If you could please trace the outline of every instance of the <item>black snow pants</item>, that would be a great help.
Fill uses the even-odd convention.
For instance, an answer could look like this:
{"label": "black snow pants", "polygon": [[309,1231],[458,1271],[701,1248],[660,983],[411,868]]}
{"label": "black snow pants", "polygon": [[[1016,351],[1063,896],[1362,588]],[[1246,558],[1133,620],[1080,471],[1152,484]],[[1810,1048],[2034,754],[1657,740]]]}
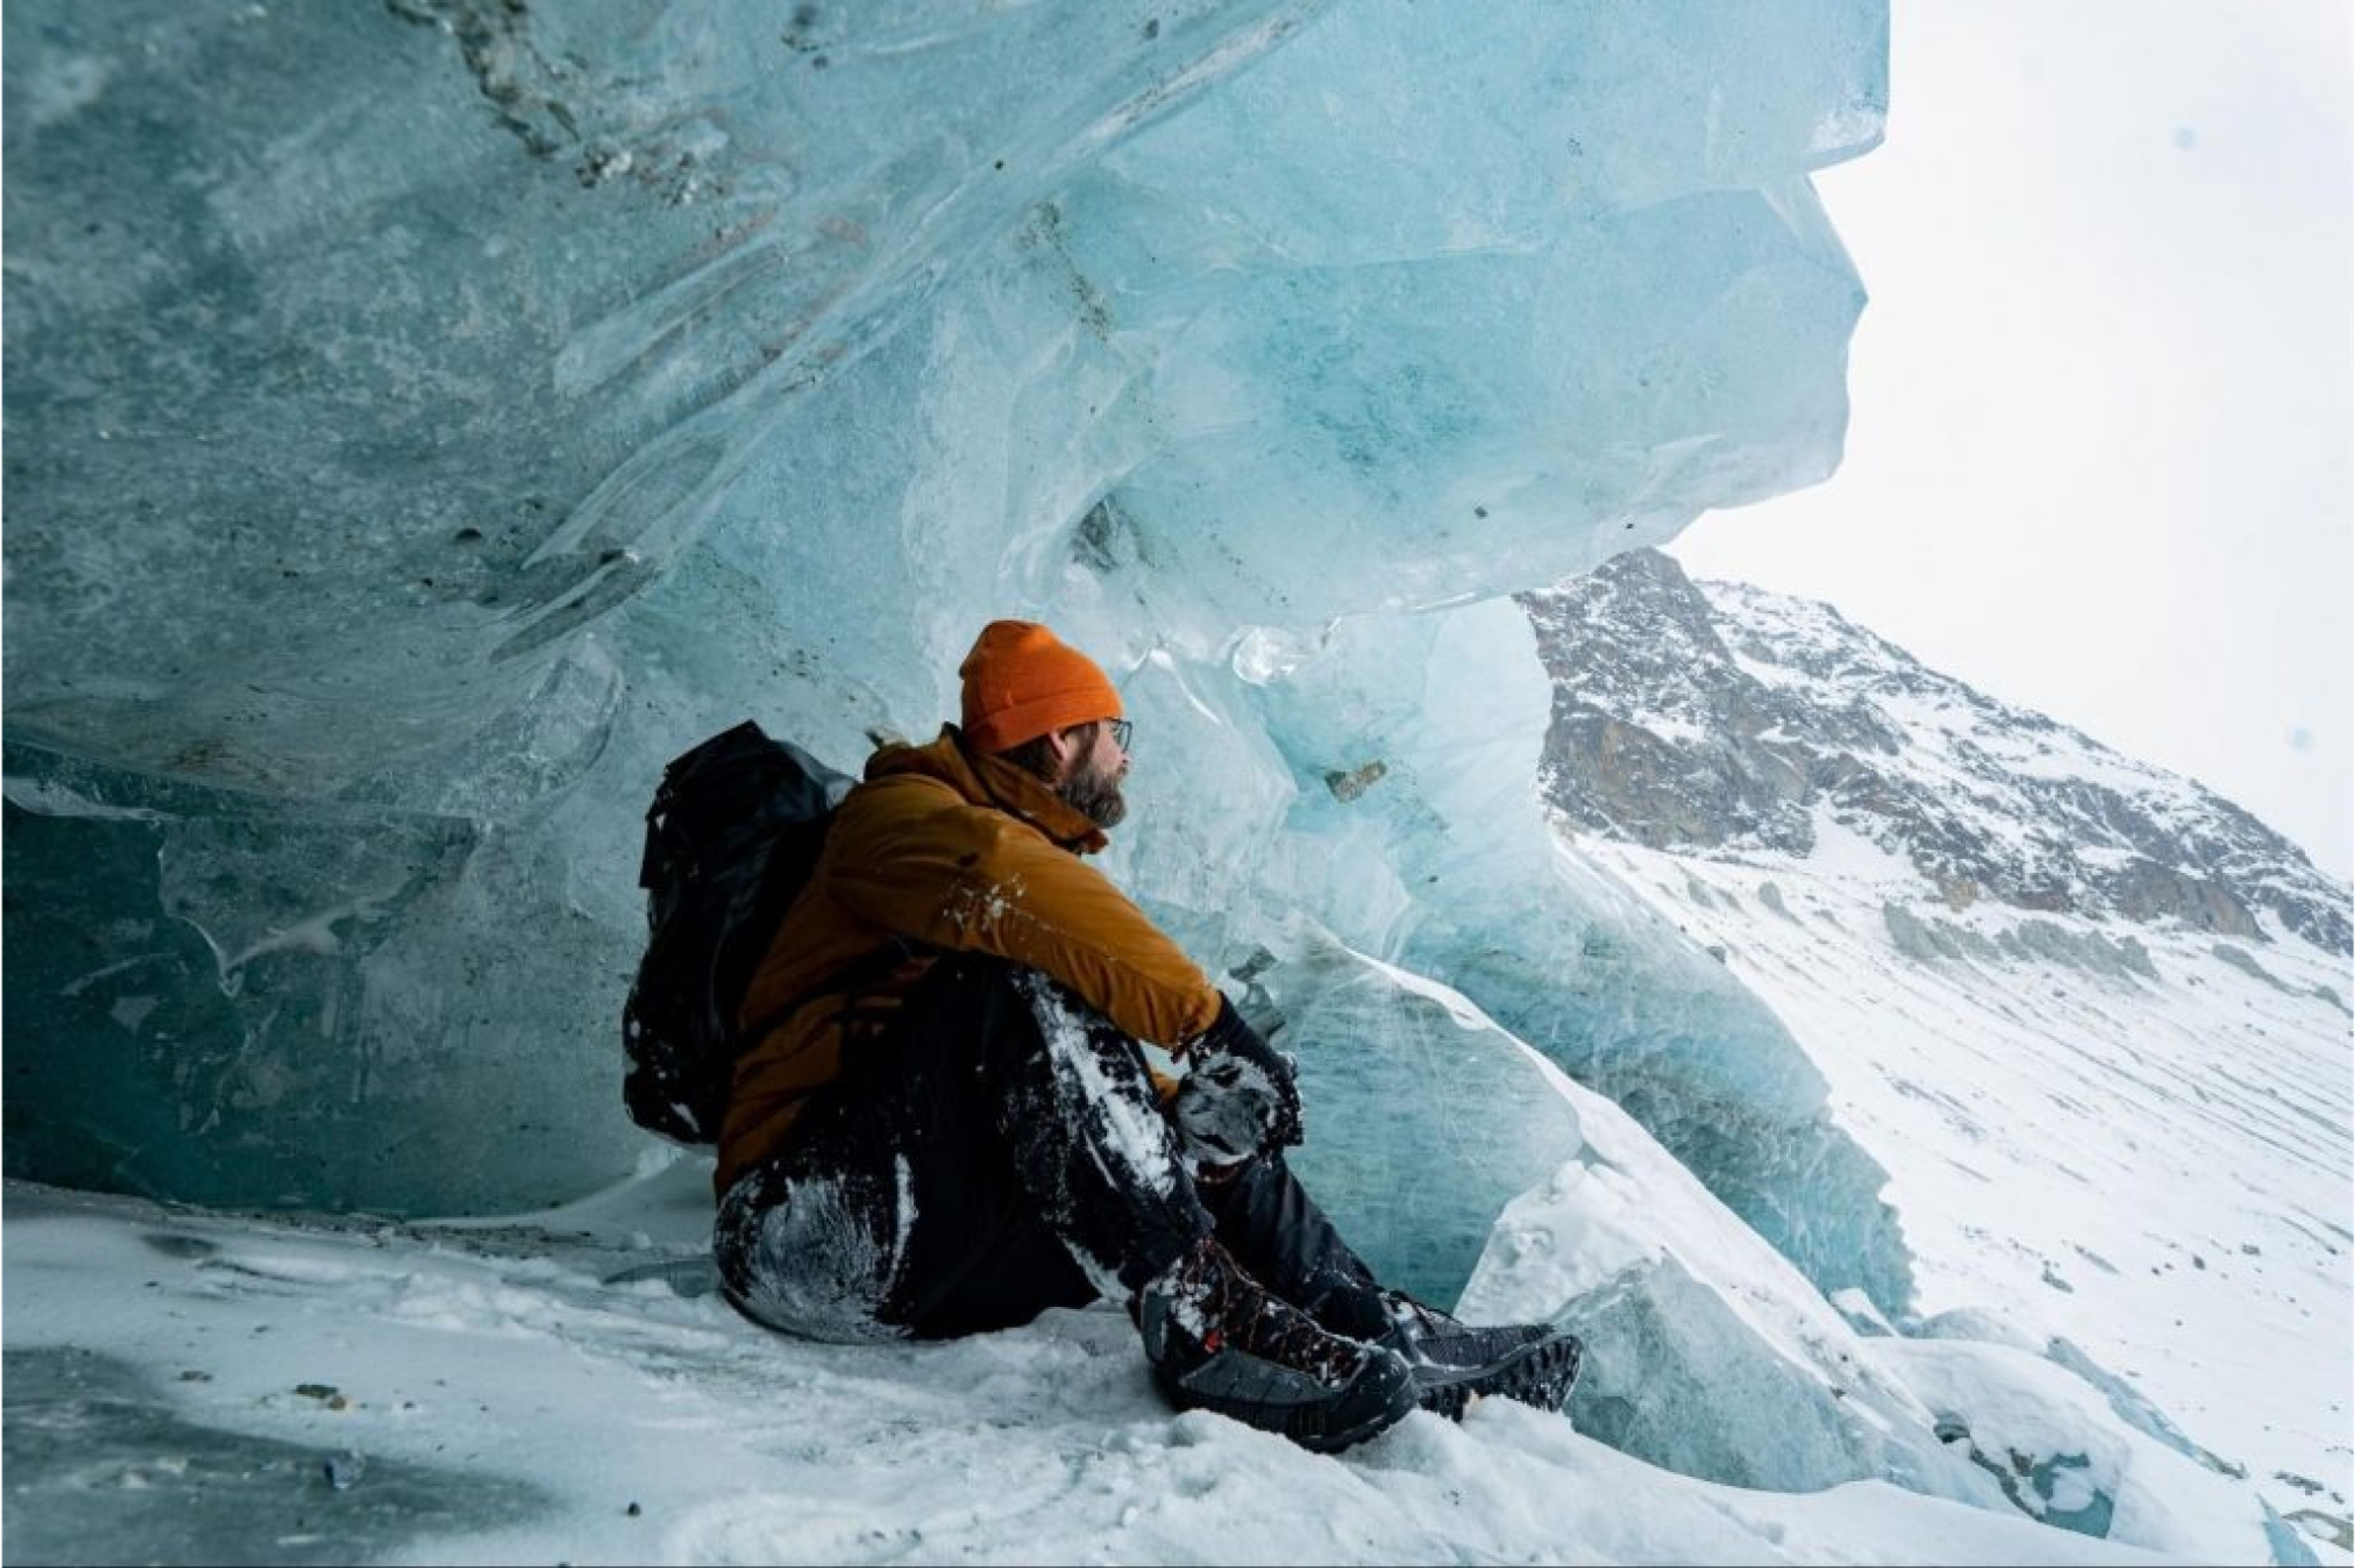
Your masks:
{"label": "black snow pants", "polygon": [[1371,1338],[1388,1326],[1377,1283],[1276,1155],[1252,1160],[1222,1180],[1197,1180],[1188,1170],[1135,1041],[1042,974],[987,957],[944,958],[908,998],[887,1035],[845,1051],[843,1076],[811,1097],[783,1153],[742,1176],[720,1200],[714,1253],[730,1299],[750,1317],[780,1329],[819,1339],[944,1338],[1023,1324],[1049,1307],[1129,1298],[1202,1236],[1212,1234],[1256,1281],[1337,1332]]}

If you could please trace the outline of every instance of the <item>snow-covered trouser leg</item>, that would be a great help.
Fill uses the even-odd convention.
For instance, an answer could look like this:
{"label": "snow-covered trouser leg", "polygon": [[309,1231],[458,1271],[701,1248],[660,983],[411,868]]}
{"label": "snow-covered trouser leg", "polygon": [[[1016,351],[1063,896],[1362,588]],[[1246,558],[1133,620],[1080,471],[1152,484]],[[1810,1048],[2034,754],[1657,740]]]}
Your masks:
{"label": "snow-covered trouser leg", "polygon": [[1137,1043],[1071,992],[1035,970],[1017,969],[1010,980],[1036,1022],[1041,1055],[1027,1059],[1002,1106],[1002,1126],[1030,1192],[1045,1206],[1047,1221],[1104,1298],[1124,1302],[1214,1226],[1201,1204]]}
{"label": "snow-covered trouser leg", "polygon": [[1197,1191],[1214,1219],[1216,1238],[1255,1279],[1332,1332],[1363,1339],[1378,1339],[1391,1327],[1387,1298],[1369,1266],[1352,1250],[1276,1152],[1243,1162],[1220,1179],[1200,1180]]}
{"label": "snow-covered trouser leg", "polygon": [[1129,1295],[1212,1228],[1182,1167],[1137,1043],[1044,976],[997,960],[964,955],[944,959],[907,998],[885,1033],[846,1049],[843,1075],[810,1099],[781,1155],[747,1174],[721,1199],[714,1251],[730,1298],[753,1318],[783,1329],[821,1338],[945,1337],[1024,1323],[1049,1307]]}

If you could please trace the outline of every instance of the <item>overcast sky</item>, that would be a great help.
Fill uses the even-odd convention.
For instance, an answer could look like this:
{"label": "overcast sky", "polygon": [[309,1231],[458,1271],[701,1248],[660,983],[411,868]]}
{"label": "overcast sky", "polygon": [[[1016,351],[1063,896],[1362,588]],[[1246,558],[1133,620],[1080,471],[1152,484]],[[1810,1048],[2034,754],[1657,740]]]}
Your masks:
{"label": "overcast sky", "polygon": [[1820,178],[1819,187],[1872,297],[1853,343],[1847,460],[1827,485],[1766,505],[1704,517],[1670,548],[1690,571],[1825,600],[1925,662],[2009,702],[2042,711],[2126,753],[2190,774],[2294,838],[2333,875],[2350,875],[2355,601],[2350,201],[2350,8],[2346,0],[1895,0],[1888,143]]}

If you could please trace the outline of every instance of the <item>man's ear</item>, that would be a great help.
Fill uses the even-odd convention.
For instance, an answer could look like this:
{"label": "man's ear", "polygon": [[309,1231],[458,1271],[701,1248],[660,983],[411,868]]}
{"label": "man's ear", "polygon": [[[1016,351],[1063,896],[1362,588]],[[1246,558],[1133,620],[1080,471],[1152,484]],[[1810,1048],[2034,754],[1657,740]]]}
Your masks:
{"label": "man's ear", "polygon": [[1055,764],[1055,776],[1059,781],[1065,775],[1082,748],[1075,729],[1062,729],[1049,731],[1047,738],[1047,749]]}

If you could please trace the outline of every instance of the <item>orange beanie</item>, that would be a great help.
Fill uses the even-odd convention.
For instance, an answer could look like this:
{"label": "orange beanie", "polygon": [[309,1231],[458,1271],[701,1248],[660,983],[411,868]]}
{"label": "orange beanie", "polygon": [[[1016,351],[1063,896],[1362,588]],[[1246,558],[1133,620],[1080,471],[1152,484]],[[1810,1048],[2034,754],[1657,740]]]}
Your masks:
{"label": "orange beanie", "polygon": [[986,626],[963,665],[962,729],[975,749],[986,753],[997,753],[1061,728],[1123,716],[1121,698],[1098,665],[1058,639],[1047,626],[1031,623],[1001,619]]}

